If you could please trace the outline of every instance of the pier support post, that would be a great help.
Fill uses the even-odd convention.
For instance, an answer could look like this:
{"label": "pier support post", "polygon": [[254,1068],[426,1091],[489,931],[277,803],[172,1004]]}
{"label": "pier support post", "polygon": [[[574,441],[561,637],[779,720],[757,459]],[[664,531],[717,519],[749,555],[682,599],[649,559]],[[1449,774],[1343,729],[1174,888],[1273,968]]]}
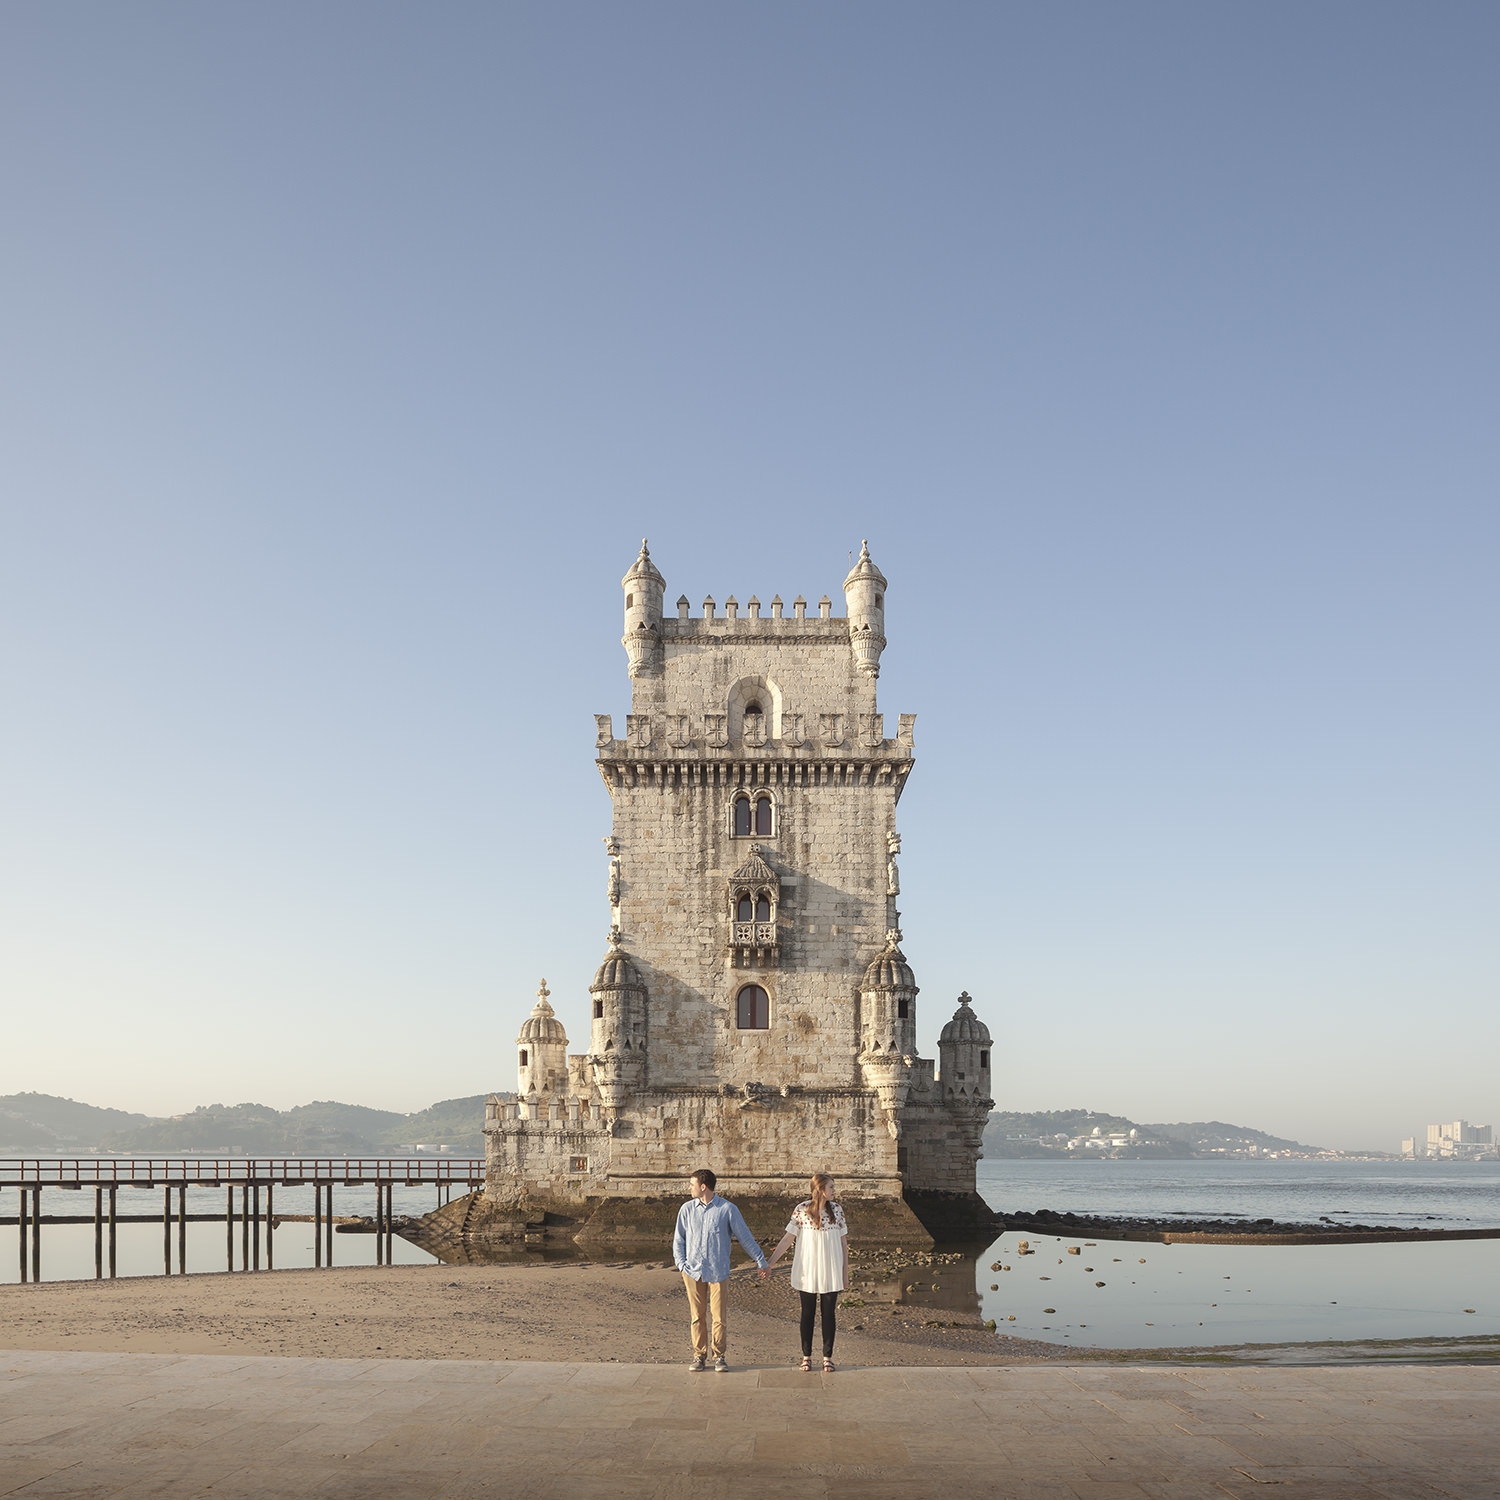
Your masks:
{"label": "pier support post", "polygon": [[24,1285],[29,1278],[28,1237],[28,1199],[26,1186],[19,1186],[18,1228],[19,1232],[19,1280]]}
{"label": "pier support post", "polygon": [[274,1269],[273,1246],[274,1213],[273,1198],[273,1184],[268,1182],[266,1186],[266,1266],[268,1270]]}
{"label": "pier support post", "polygon": [[315,1259],[315,1267],[321,1267],[322,1263],[323,1229],[323,1194],[322,1185],[314,1182],[314,1225],[315,1241],[314,1245]]}
{"label": "pier support post", "polygon": [[179,1274],[186,1274],[186,1249],[187,1227],[186,1202],[187,1184],[185,1180],[178,1188],[178,1264]]}
{"label": "pier support post", "polygon": [[112,1280],[117,1274],[117,1185],[111,1184],[108,1190],[108,1260],[109,1276]]}
{"label": "pier support post", "polygon": [[252,1251],[253,1269],[260,1270],[261,1229],[260,1214],[260,1187],[257,1182],[250,1190],[252,1195]]}
{"label": "pier support post", "polygon": [[96,1185],[95,1192],[94,1225],[94,1255],[96,1279],[103,1279],[103,1188]]}
{"label": "pier support post", "polygon": [[171,1185],[164,1185],[163,1214],[162,1222],[163,1232],[164,1275],[171,1275]]}
{"label": "pier support post", "polygon": [[40,1281],[40,1256],[41,1188],[39,1184],[33,1191],[32,1231],[31,1236],[32,1279],[35,1283]]}
{"label": "pier support post", "polygon": [[233,1271],[233,1187],[232,1183],[226,1186],[226,1271]]}
{"label": "pier support post", "polygon": [[241,1270],[250,1270],[250,1247],[249,1188],[248,1183],[242,1183],[240,1193],[241,1262]]}

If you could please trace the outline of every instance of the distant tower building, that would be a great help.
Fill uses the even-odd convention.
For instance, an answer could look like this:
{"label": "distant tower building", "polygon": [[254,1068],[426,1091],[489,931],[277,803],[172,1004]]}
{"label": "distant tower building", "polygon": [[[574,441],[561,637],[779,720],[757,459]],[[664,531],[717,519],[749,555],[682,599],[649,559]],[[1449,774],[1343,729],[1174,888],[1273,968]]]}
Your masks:
{"label": "distant tower building", "polygon": [[493,1099],[487,1112],[487,1196],[495,1205],[522,1201],[603,1223],[613,1201],[679,1197],[688,1171],[710,1164],[731,1198],[800,1196],[809,1170],[833,1172],[844,1195],[881,1205],[888,1229],[958,1233],[988,1217],[974,1190],[981,1135],[992,1105],[992,1038],[965,993],[939,1041],[940,1070],[917,1053],[917,982],[901,948],[896,808],[913,766],[913,716],[901,715],[892,737],[876,704],[888,585],[865,545],[844,583],[847,618],[834,618],[826,594],[811,618],[804,599],[762,601],[708,598],[697,618],[684,594],[664,617],[664,581],[645,545],[624,578],[624,643],[633,699],[620,736],[610,715],[597,715],[597,766],[614,808],[608,855],[609,947],[590,987],[589,1052],[566,1058],[564,1033],[543,992],[520,1037],[519,1106]]}

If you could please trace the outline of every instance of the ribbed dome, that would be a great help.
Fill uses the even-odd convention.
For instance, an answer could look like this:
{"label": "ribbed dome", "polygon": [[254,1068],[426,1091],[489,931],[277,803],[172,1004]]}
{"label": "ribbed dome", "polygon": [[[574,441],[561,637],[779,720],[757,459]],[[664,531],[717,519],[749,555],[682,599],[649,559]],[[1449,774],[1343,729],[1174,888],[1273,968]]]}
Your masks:
{"label": "ribbed dome", "polygon": [[596,973],[590,987],[591,993],[603,990],[629,989],[644,990],[645,986],[637,969],[628,956],[617,946],[612,946]]}
{"label": "ribbed dome", "polygon": [[523,1023],[516,1042],[548,1042],[566,1044],[567,1038],[564,1026],[557,1018],[547,998],[549,993],[544,979],[538,991],[538,997],[531,1014]]}
{"label": "ribbed dome", "polygon": [[971,1043],[987,1045],[992,1041],[988,1028],[973,1012],[970,998],[965,991],[960,997],[959,1006],[951,1020],[945,1025],[940,1034],[940,1043]]}
{"label": "ribbed dome", "polygon": [[664,584],[662,576],[650,558],[647,542],[643,540],[640,554],[622,580],[622,585],[627,584],[636,579],[644,579]]}
{"label": "ribbed dome", "polygon": [[867,541],[863,541],[860,557],[844,581],[846,590],[850,584],[862,579],[873,579],[884,587],[887,581],[870,557]]}
{"label": "ribbed dome", "polygon": [[861,993],[882,989],[907,989],[916,992],[917,988],[912,970],[897,945],[889,944],[868,966],[861,983]]}

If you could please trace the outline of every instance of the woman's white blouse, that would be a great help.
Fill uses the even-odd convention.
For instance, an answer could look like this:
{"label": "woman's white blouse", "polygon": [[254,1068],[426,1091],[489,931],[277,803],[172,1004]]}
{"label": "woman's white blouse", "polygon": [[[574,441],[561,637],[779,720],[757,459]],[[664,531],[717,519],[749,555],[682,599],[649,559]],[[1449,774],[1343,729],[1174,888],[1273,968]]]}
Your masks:
{"label": "woman's white blouse", "polygon": [[826,1204],[823,1212],[824,1226],[815,1226],[811,1217],[812,1200],[806,1200],[796,1206],[785,1232],[796,1235],[790,1286],[799,1291],[821,1293],[845,1290],[844,1269],[844,1243],[847,1233],[843,1210],[838,1203]]}

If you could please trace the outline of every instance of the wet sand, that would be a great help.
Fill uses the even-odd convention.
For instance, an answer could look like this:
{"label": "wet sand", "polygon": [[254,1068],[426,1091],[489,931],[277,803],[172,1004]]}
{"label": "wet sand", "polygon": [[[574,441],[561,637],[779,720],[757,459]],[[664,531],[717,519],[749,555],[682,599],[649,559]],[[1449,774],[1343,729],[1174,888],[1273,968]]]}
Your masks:
{"label": "wet sand", "polygon": [[[0,1348],[184,1354],[244,1354],[310,1357],[678,1363],[689,1356],[687,1306],[679,1272],[659,1261],[481,1266],[405,1266],[273,1271],[0,1286]],[[981,1326],[924,1327],[939,1314],[934,1309],[869,1307],[841,1312],[837,1352],[842,1360],[867,1366],[992,1364],[1003,1358],[1076,1356],[1076,1351],[1022,1340],[1001,1340]],[[777,1366],[798,1357],[797,1301],[783,1267],[766,1284],[744,1270],[732,1276],[729,1328],[731,1361]]]}
{"label": "wet sand", "polygon": [[[546,1263],[511,1266],[405,1266],[273,1271],[0,1286],[0,1348],[181,1355],[222,1354],[316,1358],[567,1361],[678,1365],[689,1357],[687,1311],[680,1276],[668,1263],[624,1262]],[[1500,1360],[1500,1340],[1491,1338],[1408,1340],[1197,1348],[1092,1350],[998,1335],[975,1321],[935,1327],[953,1315],[938,1308],[874,1304],[841,1310],[836,1353],[840,1364],[852,1367],[980,1366],[1067,1363],[1270,1363]],[[793,1365],[799,1354],[797,1301],[783,1266],[764,1284],[749,1270],[732,1275],[729,1329],[731,1365],[763,1368]]]}

